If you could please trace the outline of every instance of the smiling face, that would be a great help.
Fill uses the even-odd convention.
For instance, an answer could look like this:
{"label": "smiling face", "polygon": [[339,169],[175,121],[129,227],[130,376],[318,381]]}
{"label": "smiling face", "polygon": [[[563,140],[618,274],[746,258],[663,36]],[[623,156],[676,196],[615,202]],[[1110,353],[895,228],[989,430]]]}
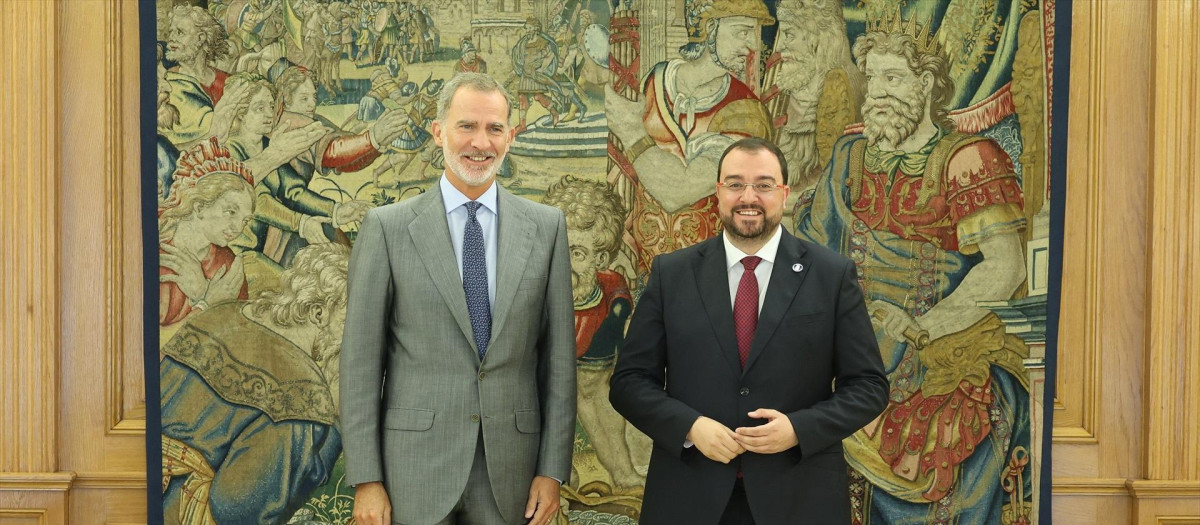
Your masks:
{"label": "smiling face", "polygon": [[228,191],[207,206],[198,205],[195,212],[195,222],[202,235],[212,244],[222,247],[226,246],[240,234],[251,217],[252,211],[252,203],[250,193],[241,189]]}
{"label": "smiling face", "polygon": [[507,124],[508,102],[501,91],[485,92],[462,86],[454,95],[446,109],[445,119],[433,121],[432,131],[436,144],[443,148],[447,172],[453,185],[465,194],[473,194],[466,189],[488,186],[493,180],[515,135],[515,130]]}
{"label": "smiling face", "polygon": [[[790,191],[786,186],[762,194],[751,186],[738,193],[720,185],[717,190],[719,215],[726,233],[730,235],[732,241],[758,241],[773,235],[782,218],[784,204]],[[784,184],[780,163],[771,151],[764,149],[754,150],[734,149],[728,153],[720,166],[720,181],[727,184],[737,182],[748,184],[766,183],[780,185]]]}

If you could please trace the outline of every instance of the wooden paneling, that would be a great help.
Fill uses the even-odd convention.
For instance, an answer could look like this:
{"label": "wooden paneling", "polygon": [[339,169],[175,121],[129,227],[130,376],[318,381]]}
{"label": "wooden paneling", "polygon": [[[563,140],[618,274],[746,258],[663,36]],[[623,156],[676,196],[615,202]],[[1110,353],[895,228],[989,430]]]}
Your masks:
{"label": "wooden paneling", "polygon": [[1147,336],[1146,377],[1155,379],[1145,383],[1145,477],[1152,480],[1200,480],[1200,410],[1196,410],[1200,394],[1200,287],[1200,200],[1200,138],[1197,96],[1200,89],[1200,6],[1195,2],[1157,2],[1154,7],[1154,123],[1149,232],[1151,260],[1148,285],[1149,329]]}
{"label": "wooden paneling", "polygon": [[1200,334],[1192,328],[1200,313],[1200,240],[1200,217],[1196,213],[1200,151],[1196,131],[1196,61],[1200,59],[1200,16],[1195,2],[1118,2],[1094,0],[1074,3],[1066,220],[1053,460],[1054,524],[1175,523],[1200,520],[1200,482],[1194,481],[1200,460],[1200,391]]}
{"label": "wooden paneling", "polygon": [[3,234],[0,238],[0,304],[4,305],[0,317],[0,393],[4,400],[0,417],[0,472],[54,472],[58,467],[56,452],[59,442],[55,423],[59,397],[58,383],[59,307],[59,233],[55,198],[59,187],[56,146],[59,142],[57,82],[58,30],[59,19],[54,4],[39,2],[1,2],[0,13],[0,92],[5,94],[0,109],[0,186],[7,193],[0,211]]}
{"label": "wooden paneling", "polygon": [[[138,124],[137,4],[134,0],[0,1],[0,185],[10,194],[0,209],[0,395],[0,523],[142,523],[146,521],[142,352]],[[1200,516],[1200,333],[1190,326],[1200,315],[1200,170],[1197,63],[1200,59],[1200,9],[1196,2],[1091,0],[1074,3],[1063,294],[1060,330],[1052,488],[1055,524],[1129,523],[1198,524]]]}

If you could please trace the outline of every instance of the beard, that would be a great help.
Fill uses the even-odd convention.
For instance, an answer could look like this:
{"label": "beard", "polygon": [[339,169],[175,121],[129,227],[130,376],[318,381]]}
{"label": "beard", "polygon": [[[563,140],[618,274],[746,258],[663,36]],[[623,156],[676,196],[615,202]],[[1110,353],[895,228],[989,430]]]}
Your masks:
{"label": "beard", "polygon": [[[721,214],[721,219],[724,230],[734,237],[749,241],[761,240],[772,235],[782,220],[782,212],[776,217],[772,217],[762,206],[755,204],[736,205],[728,214]],[[738,212],[743,210],[757,210],[761,213],[762,221],[756,226],[742,226],[736,221]]]}
{"label": "beard", "polygon": [[[469,186],[476,187],[485,185],[491,181],[498,171],[505,158],[505,154],[496,155],[488,152],[469,152],[455,153],[450,150],[448,142],[443,142],[448,145],[442,147],[446,167],[454,174]],[[487,169],[469,168],[462,160],[462,154],[471,155],[483,155],[495,158],[492,163]]]}
{"label": "beard", "polygon": [[[341,350],[341,343],[345,325],[333,326],[331,322],[329,326],[322,327],[314,341],[310,353],[318,368],[325,372],[335,369]],[[326,373],[326,379],[331,381],[335,378],[329,376],[334,374]]]}
{"label": "beard", "polygon": [[781,30],[786,26],[790,26],[792,35],[798,35],[793,41],[777,42],[776,46],[783,58],[775,83],[784,92],[809,91],[819,91],[820,83],[815,81],[816,76],[822,78],[827,72],[840,65],[842,57],[849,57],[849,42],[846,36],[846,29],[840,15],[841,3],[826,2],[827,6],[814,6],[786,1],[780,3],[778,16]]}
{"label": "beard", "polygon": [[886,95],[877,98],[868,96],[862,107],[864,130],[869,145],[876,145],[882,139],[895,146],[913,134],[922,120],[926,98],[915,88],[907,100],[894,95]]}
{"label": "beard", "polygon": [[597,282],[596,275],[594,271],[583,274],[578,273],[572,270],[571,275],[573,302],[577,305],[581,304],[589,298],[590,298],[596,286]]}
{"label": "beard", "polygon": [[190,48],[182,46],[176,50],[172,50],[169,45],[164,53],[165,59],[178,63],[190,62],[194,60],[199,53],[199,48],[197,47]]}
{"label": "beard", "polygon": [[159,93],[159,102],[157,110],[157,128],[161,130],[169,130],[174,128],[180,122],[180,110],[166,99],[170,96],[166,93]]}
{"label": "beard", "polygon": [[746,78],[747,66],[748,58],[737,55],[732,55],[724,58],[714,51],[711,55],[715,63],[728,71],[740,79]]}

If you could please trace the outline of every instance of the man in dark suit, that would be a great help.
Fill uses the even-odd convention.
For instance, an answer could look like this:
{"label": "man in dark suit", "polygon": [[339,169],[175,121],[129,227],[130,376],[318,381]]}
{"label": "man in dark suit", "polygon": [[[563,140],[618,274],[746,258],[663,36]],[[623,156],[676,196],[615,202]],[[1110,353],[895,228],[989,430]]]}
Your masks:
{"label": "man in dark suit", "polygon": [[848,483],[841,440],[876,418],[887,403],[888,385],[853,261],[826,249],[797,239],[779,226],[789,189],[785,184],[786,162],[776,145],[755,137],[734,142],[721,157],[717,189],[723,235],[655,259],[648,283],[635,310],[611,380],[610,397],[614,408],[655,441],[640,519],[641,524],[818,524],[849,523]]}

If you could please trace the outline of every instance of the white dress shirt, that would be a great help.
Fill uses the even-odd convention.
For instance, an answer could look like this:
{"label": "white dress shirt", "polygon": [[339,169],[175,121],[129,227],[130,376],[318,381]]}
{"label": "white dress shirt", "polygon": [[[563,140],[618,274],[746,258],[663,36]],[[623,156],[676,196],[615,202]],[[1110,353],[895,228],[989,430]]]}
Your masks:
{"label": "white dress shirt", "polygon": [[[488,188],[477,200],[481,205],[476,214],[481,227],[485,248],[489,304],[493,311],[496,292],[497,252],[497,225],[498,217],[496,184],[494,180]],[[447,179],[448,175],[444,173],[439,182],[447,217],[447,221],[456,258],[460,280],[463,273],[463,261],[462,252],[464,233],[468,218],[468,212],[465,204],[471,200],[451,184]]]}
{"label": "white dress shirt", "polygon": [[[772,270],[776,257],[781,236],[782,226],[777,226],[774,235],[754,254],[762,259],[754,271],[759,287],[758,307],[760,314],[763,305]],[[734,246],[723,232],[722,237],[725,249],[728,280],[731,308],[735,304],[738,287],[744,271],[742,259],[749,255]],[[690,448],[695,445],[691,440],[685,439],[683,448]]]}
{"label": "white dress shirt", "polygon": [[781,237],[782,227],[777,225],[774,235],[754,254],[746,254],[732,244],[727,236],[723,232],[722,237],[725,249],[730,299],[732,308],[736,300],[737,291],[744,272],[744,268],[741,262],[743,258],[752,255],[759,256],[762,260],[754,271],[758,284],[759,291],[758,306],[760,314],[764,302]]}

